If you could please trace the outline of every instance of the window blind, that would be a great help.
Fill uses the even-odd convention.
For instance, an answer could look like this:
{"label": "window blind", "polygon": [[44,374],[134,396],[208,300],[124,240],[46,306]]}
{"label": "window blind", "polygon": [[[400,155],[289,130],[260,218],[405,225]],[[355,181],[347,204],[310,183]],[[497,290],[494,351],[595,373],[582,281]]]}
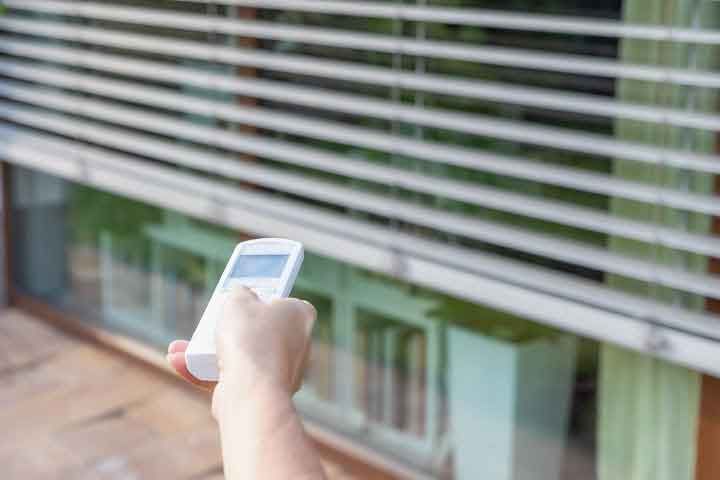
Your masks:
{"label": "window blind", "polygon": [[[712,271],[720,243],[711,225],[720,208],[713,186],[720,164],[715,148],[720,122],[715,94],[720,81],[714,60],[720,34],[702,22],[710,16],[700,7],[681,25],[641,25],[603,18],[484,10],[462,4],[328,1],[219,1],[116,2],[4,0],[5,13],[0,18],[0,158],[261,235],[286,235],[302,241],[316,252],[591,337],[645,351],[708,372],[719,373],[720,325],[706,305],[720,296],[720,278]],[[682,48],[684,61],[643,62],[623,56],[624,41],[648,41],[672,52]],[[639,85],[664,90],[657,102],[633,101],[632,89]],[[552,41],[558,35],[579,39],[576,51]],[[638,282],[633,292],[618,287],[612,277]],[[631,248],[615,248],[617,240],[633,242]],[[251,8],[254,18],[238,15],[238,10]],[[662,132],[633,138],[632,132]]]}

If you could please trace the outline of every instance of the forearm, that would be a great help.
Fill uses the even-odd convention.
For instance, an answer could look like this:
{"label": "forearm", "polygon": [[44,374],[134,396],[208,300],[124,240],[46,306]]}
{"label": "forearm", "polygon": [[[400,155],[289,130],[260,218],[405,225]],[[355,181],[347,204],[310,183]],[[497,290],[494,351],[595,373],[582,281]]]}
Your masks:
{"label": "forearm", "polygon": [[277,387],[266,384],[255,385],[250,393],[232,385],[222,385],[222,401],[216,408],[216,415],[220,428],[225,474],[227,480],[265,479],[269,480],[306,479],[320,480],[325,478],[317,455],[304,431],[288,393]]}

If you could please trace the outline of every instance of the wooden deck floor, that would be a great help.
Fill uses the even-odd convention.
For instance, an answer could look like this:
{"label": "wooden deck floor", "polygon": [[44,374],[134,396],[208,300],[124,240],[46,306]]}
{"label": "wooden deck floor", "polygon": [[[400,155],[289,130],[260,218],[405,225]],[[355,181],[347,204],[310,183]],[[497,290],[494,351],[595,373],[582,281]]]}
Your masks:
{"label": "wooden deck floor", "polygon": [[[44,323],[14,310],[0,312],[0,453],[0,476],[3,480],[66,479],[107,479],[120,480],[165,479],[215,480],[223,478],[217,430],[209,412],[209,397],[186,387],[171,377],[114,352],[60,332]],[[348,468],[325,459],[324,463],[331,479],[358,479]]]}

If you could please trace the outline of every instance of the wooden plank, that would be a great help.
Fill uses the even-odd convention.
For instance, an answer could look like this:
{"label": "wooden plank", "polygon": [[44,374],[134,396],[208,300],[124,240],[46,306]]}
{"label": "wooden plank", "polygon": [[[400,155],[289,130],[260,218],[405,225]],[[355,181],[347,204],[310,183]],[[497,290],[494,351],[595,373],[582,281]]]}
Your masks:
{"label": "wooden plank", "polygon": [[720,379],[708,376],[704,376],[702,380],[702,391],[697,442],[697,451],[696,480],[717,480],[720,470],[720,434]]}
{"label": "wooden plank", "polygon": [[323,466],[329,478],[333,480],[338,479],[348,480],[355,479],[380,480],[390,480],[400,478],[413,478],[409,476],[393,475],[386,470],[378,467],[376,464],[358,462],[341,449],[332,447],[326,442],[321,442],[315,439],[314,443],[320,453]]}
{"label": "wooden plank", "polygon": [[139,366],[152,367],[155,371],[160,370],[172,373],[163,356],[156,350],[134,339],[110,332],[106,330],[90,325],[61,312],[56,308],[47,304],[40,300],[13,292],[11,298],[12,306],[21,309],[59,329],[74,336],[99,346],[134,362]]}
{"label": "wooden plank", "polygon": [[151,444],[147,444],[128,452],[127,457],[129,470],[137,473],[137,478],[192,478],[200,475],[204,472],[217,470],[221,465],[219,433],[214,423],[209,423],[203,427],[171,436],[161,438]]}
{"label": "wooden plank", "polygon": [[0,423],[3,427],[3,435],[9,438],[35,433],[42,430],[53,431],[69,424],[78,423],[107,414],[134,402],[140,401],[152,394],[153,384],[140,376],[141,372],[125,370],[105,377],[96,377],[87,383],[67,387],[62,385],[57,388],[17,403],[13,407],[0,411]]}
{"label": "wooden plank", "polygon": [[67,469],[76,468],[81,464],[80,459],[69,449],[62,445],[55,442],[48,436],[38,436],[30,438],[13,438],[12,442],[0,443],[0,465],[2,465],[2,478],[8,480],[42,479],[71,478],[58,476],[59,472]]}
{"label": "wooden plank", "polygon": [[159,438],[149,427],[124,415],[99,418],[98,420],[67,427],[52,435],[55,443],[62,445],[80,459],[83,464],[89,464],[104,458],[123,455],[139,446],[153,443]]}
{"label": "wooden plank", "polygon": [[3,364],[0,368],[0,374],[14,368],[18,368],[25,364],[36,362],[60,351],[69,343],[65,337],[56,338],[48,324],[43,324],[17,312],[11,312],[2,317],[0,324],[0,350]]}
{"label": "wooden plank", "polygon": [[[6,326],[12,320],[11,334],[21,334],[32,343],[33,337],[43,342],[68,343],[71,347],[27,375],[23,372],[3,388],[0,395],[4,407],[0,411],[0,422],[3,426],[3,438],[11,441],[0,442],[0,462],[3,466],[3,479],[48,478],[114,478],[115,474],[135,473],[134,478],[187,478],[204,471],[217,472],[220,467],[220,452],[216,424],[211,420],[208,401],[181,387],[171,378],[158,371],[144,368],[137,362],[90,344],[78,342],[45,325],[39,325],[27,316],[11,312],[0,317]],[[202,425],[195,424],[180,435],[168,435],[167,430],[159,433],[150,419],[154,411],[157,417],[154,422],[179,422],[182,416],[205,420]],[[172,417],[160,417],[162,404],[174,406]],[[34,383],[42,387],[31,396],[25,395]],[[11,369],[8,359],[0,362],[0,368]],[[34,336],[38,328],[46,330],[40,335]],[[61,381],[45,381],[55,377]]]}
{"label": "wooden plank", "polygon": [[[701,386],[701,396],[697,438],[697,456],[695,474],[695,480],[717,480],[720,470],[720,430],[720,379],[706,375],[703,375]],[[708,264],[708,272],[716,274],[720,274],[720,258],[710,258]],[[720,301],[713,299],[706,299],[706,310],[718,314],[720,313]],[[711,228],[713,235],[720,235],[720,218],[713,216]],[[720,177],[716,176],[714,180],[714,189],[715,195],[720,195]],[[720,154],[720,135],[716,141],[716,151]]]}
{"label": "wooden plank", "polygon": [[131,406],[126,413],[128,417],[143,423],[158,434],[167,435],[191,430],[197,427],[214,423],[210,410],[210,395],[191,395],[184,389],[177,387],[171,387],[141,404]]}
{"label": "wooden plank", "polygon": [[[34,452],[50,438],[57,443],[66,443],[82,451],[62,460],[59,454],[54,469],[45,464],[14,467],[18,474],[3,474],[2,479],[49,478],[146,478],[214,478],[221,472],[220,451],[216,425],[210,415],[208,396],[168,373],[162,353],[143,347],[147,355],[138,360],[135,349],[126,349],[127,343],[113,339],[111,334],[91,329],[36,300],[15,296],[23,306],[58,328],[47,328],[51,339],[66,342],[70,346],[37,369],[16,375],[18,382],[7,389],[0,389],[0,420],[7,438],[13,438],[13,445],[22,446],[22,452]],[[330,480],[359,478],[368,479],[403,478],[383,469],[377,458],[365,462],[364,455],[355,456],[350,442],[333,446],[319,439],[315,428],[315,438]],[[120,431],[127,421],[127,436],[117,439],[116,449],[110,439],[102,440],[100,432]],[[17,326],[29,325],[33,329],[35,320],[26,315],[17,316]],[[143,441],[138,428],[150,430],[152,441]],[[17,449],[7,451],[0,448],[0,455],[18,456]],[[134,438],[136,442],[135,448],[125,449],[124,445]],[[82,448],[82,442],[92,443],[94,437],[98,445]],[[68,432],[80,432],[66,441]],[[68,331],[79,336],[68,336]]]}

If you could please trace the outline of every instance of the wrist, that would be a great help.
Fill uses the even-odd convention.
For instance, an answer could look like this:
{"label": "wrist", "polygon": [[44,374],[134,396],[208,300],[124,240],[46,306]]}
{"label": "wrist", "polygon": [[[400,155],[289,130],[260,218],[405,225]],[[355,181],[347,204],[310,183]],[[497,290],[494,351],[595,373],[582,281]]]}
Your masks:
{"label": "wrist", "polygon": [[258,387],[269,388],[274,385],[279,388],[288,392],[291,390],[292,376],[288,364],[288,360],[282,351],[270,348],[262,351],[252,351],[248,353],[244,348],[225,348],[219,358],[220,381],[225,382],[236,390],[249,391]]}
{"label": "wrist", "polygon": [[221,376],[213,396],[213,412],[217,418],[229,410],[236,416],[240,411],[252,412],[261,407],[266,410],[292,407],[291,393],[280,383],[269,375],[260,373],[257,369],[251,369],[244,371],[234,368]]}

